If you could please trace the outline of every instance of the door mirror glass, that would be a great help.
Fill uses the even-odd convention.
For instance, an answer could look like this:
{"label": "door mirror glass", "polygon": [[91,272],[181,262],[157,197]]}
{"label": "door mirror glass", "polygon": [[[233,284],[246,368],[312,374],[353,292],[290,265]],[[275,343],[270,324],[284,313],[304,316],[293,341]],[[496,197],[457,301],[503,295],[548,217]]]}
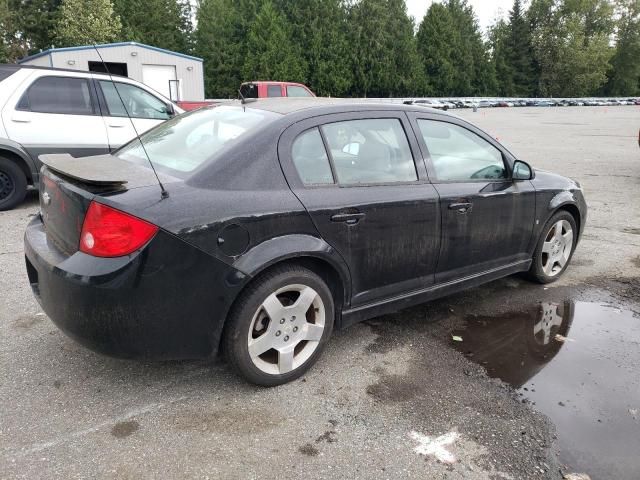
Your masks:
{"label": "door mirror glass", "polygon": [[516,160],[513,167],[513,180],[531,180],[533,177],[533,170],[525,161]]}

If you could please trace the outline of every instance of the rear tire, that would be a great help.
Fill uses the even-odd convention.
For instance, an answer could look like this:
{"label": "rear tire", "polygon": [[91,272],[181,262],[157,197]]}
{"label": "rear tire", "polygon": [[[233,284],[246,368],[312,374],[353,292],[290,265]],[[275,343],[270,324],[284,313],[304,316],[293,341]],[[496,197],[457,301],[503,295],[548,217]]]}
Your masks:
{"label": "rear tire", "polygon": [[4,157],[0,157],[0,211],[9,210],[13,208],[22,202],[26,194],[27,186],[27,180],[25,175],[21,168],[13,161]]}
{"label": "rear tire", "polygon": [[331,334],[334,322],[334,303],[330,289],[320,277],[308,269],[295,265],[288,265],[275,268],[257,277],[240,295],[228,318],[223,340],[223,352],[233,369],[251,383],[263,386],[274,386],[284,384],[301,376],[317,361]]}
{"label": "rear tire", "polygon": [[557,212],[548,220],[543,228],[542,233],[535,250],[528,276],[533,281],[544,284],[556,281],[564,272],[569,264],[576,246],[578,232],[575,219],[569,212],[562,210]]}

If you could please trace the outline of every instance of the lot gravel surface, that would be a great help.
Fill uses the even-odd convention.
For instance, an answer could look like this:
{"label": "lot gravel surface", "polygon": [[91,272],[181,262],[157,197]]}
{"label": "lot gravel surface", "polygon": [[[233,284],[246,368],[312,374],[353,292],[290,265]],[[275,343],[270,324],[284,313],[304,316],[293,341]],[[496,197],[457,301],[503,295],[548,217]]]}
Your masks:
{"label": "lot gravel surface", "polygon": [[[587,228],[569,269],[561,280],[549,286],[534,285],[517,276],[336,332],[321,360],[306,376],[290,384],[272,389],[253,387],[240,380],[220,360],[150,363],[110,359],[90,352],[63,335],[42,312],[31,293],[25,270],[21,238],[26,224],[39,208],[34,192],[20,208],[0,215],[0,478],[139,478],[339,478],[556,479],[575,469],[589,473],[589,461],[568,465],[556,446],[559,432],[549,418],[511,386],[487,375],[483,366],[455,347],[452,335],[472,315],[503,320],[541,302],[586,301],[625,309],[640,323],[640,152],[637,142],[640,107],[510,108],[458,112],[498,138],[519,157],[537,167],[570,176],[582,182],[590,209]],[[624,479],[639,460],[623,456],[612,463],[610,478]],[[620,395],[632,394],[637,384],[623,386]]]}

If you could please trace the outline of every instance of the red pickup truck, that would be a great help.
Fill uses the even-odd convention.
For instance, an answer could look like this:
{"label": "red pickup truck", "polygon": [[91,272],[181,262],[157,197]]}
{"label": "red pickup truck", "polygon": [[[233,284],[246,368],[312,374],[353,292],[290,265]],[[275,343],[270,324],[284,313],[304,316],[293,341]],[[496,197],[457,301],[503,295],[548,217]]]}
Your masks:
{"label": "red pickup truck", "polygon": [[302,84],[291,82],[267,81],[253,81],[242,83],[239,90],[241,97],[246,98],[286,97],[315,97],[315,95],[309,88]]}

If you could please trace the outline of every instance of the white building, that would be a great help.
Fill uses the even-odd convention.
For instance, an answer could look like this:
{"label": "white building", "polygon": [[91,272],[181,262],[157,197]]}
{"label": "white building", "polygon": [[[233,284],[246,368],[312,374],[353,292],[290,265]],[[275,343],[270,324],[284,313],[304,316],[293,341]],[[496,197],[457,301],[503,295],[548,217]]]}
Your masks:
{"label": "white building", "polygon": [[110,73],[126,76],[143,83],[174,101],[204,101],[203,59],[135,42],[118,43],[61,48],[53,48],[22,59],[18,63],[39,66],[101,72],[106,71],[95,48],[97,48]]}

